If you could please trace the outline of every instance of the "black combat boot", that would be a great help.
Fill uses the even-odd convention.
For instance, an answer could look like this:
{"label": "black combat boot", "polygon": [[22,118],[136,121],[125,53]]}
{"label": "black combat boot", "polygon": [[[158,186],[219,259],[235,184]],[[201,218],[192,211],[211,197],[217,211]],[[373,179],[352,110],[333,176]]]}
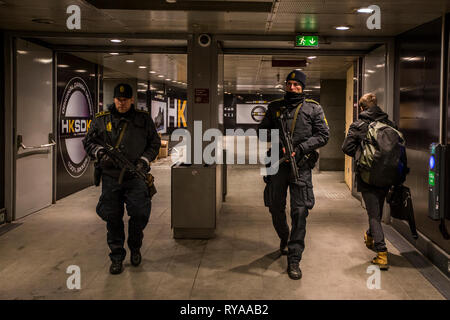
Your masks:
{"label": "black combat boot", "polygon": [[280,253],[283,255],[287,255],[288,253],[287,247],[288,241],[288,240],[281,239],[280,244]]}
{"label": "black combat boot", "polygon": [[119,274],[123,271],[123,267],[122,262],[121,260],[114,260],[116,261],[112,261],[110,268],[110,273],[113,274]]}
{"label": "black combat boot", "polygon": [[142,257],[141,259],[141,254],[139,250],[134,250],[132,251],[131,252],[130,261],[133,266],[139,266],[140,262],[141,264]]}
{"label": "black combat boot", "polygon": [[301,279],[302,275],[302,273],[299,267],[299,263],[297,262],[288,262],[288,264],[287,271],[290,278],[294,280],[298,280]]}

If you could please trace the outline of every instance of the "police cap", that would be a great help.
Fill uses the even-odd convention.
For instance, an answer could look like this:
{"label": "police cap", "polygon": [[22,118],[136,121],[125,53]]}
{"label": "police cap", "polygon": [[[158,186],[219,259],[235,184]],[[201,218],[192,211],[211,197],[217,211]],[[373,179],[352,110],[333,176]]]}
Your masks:
{"label": "police cap", "polygon": [[133,90],[131,86],[127,84],[121,83],[122,84],[118,84],[114,89],[114,98],[127,98],[129,99],[133,97]]}

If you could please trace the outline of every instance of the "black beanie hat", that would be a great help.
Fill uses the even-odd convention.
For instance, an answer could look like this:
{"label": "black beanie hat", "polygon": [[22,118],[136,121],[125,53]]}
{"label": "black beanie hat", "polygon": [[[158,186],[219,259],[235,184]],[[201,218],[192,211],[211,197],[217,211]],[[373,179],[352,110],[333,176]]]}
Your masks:
{"label": "black beanie hat", "polygon": [[302,72],[299,70],[293,70],[288,74],[286,78],[286,82],[288,82],[290,80],[294,80],[300,82],[301,86],[302,84],[302,89],[305,89],[306,83],[306,75]]}

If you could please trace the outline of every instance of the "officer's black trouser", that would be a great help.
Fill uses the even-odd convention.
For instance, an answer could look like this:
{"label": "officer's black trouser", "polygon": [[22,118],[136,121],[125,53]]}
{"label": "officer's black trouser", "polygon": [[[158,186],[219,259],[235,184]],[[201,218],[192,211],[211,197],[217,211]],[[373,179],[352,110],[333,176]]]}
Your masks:
{"label": "officer's black trouser", "polygon": [[[285,240],[289,239],[288,244],[288,261],[293,263],[300,262],[305,246],[304,242],[306,231],[306,219],[308,215],[308,208],[312,208],[314,204],[314,197],[312,192],[311,173],[309,169],[305,171],[300,171],[301,183],[294,183],[290,182],[290,166],[286,163],[282,163],[277,174],[270,176],[270,183],[272,183],[271,194],[271,203],[269,210],[272,216],[272,222],[277,233],[280,238]],[[285,214],[287,191],[289,186],[290,196],[291,220],[292,228],[290,233]]]}
{"label": "officer's black trouser", "polygon": [[138,250],[142,247],[143,231],[149,220],[151,209],[151,203],[147,186],[143,180],[136,178],[125,180],[119,186],[117,178],[113,178],[107,175],[103,175],[102,180],[102,191],[97,208],[97,213],[101,218],[107,222],[107,242],[111,251],[110,256],[111,260],[124,260],[126,255],[124,247],[125,236],[123,219],[124,211],[124,204],[126,204],[127,213],[130,216],[128,228],[128,238],[127,243],[130,250]]}
{"label": "officer's black trouser", "polygon": [[382,252],[387,251],[384,235],[381,223],[384,201],[386,197],[388,190],[384,189],[375,189],[371,190],[368,189],[361,192],[364,200],[369,219],[369,229],[367,230],[367,234],[373,237],[375,250],[378,252]]}

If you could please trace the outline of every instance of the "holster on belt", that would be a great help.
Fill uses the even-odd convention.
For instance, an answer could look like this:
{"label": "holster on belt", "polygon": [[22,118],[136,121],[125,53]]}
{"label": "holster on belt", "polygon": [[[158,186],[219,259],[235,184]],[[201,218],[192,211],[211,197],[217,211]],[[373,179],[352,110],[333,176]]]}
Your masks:
{"label": "holster on belt", "polygon": [[152,174],[148,173],[147,176],[147,183],[149,194],[150,199],[152,199],[152,198],[157,192],[154,182],[154,178]]}

